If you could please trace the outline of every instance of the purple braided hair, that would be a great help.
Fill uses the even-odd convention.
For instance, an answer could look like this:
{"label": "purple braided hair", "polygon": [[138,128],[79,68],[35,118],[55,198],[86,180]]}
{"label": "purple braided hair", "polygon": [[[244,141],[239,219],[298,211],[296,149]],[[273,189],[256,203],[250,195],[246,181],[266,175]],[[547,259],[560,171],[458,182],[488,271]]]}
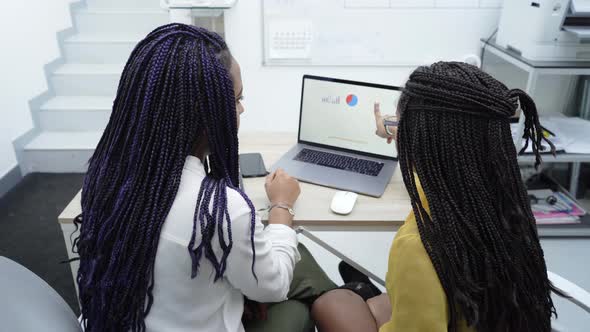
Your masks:
{"label": "purple braided hair", "polygon": [[[168,214],[178,189],[184,162],[198,138],[207,139],[210,151],[207,173],[199,191],[191,238],[188,249],[192,262],[192,278],[197,275],[202,255],[215,267],[215,281],[223,276],[232,246],[231,222],[227,205],[227,187],[238,191],[251,209],[251,239],[254,252],[255,211],[251,201],[238,187],[238,149],[237,126],[233,86],[229,72],[231,56],[223,39],[216,34],[200,28],[179,24],[169,24],[156,29],[136,46],[125,66],[118,88],[110,120],[90,161],[82,192],[82,215],[75,220],[80,224],[80,237],[74,240],[74,246],[80,257],[80,266],[77,277],[82,314],[85,331],[145,331],[145,319],[153,302],[154,264],[161,228]],[[216,231],[223,255],[217,259],[211,244]],[[195,248],[196,224],[200,224],[202,240]],[[228,231],[226,238],[224,222]]]}

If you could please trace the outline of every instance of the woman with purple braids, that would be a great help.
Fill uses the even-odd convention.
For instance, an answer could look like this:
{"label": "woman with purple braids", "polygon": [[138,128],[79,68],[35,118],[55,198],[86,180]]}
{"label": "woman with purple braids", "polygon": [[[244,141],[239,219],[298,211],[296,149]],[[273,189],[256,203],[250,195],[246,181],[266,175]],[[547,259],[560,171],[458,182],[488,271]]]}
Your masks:
{"label": "woman with purple braids", "polygon": [[[134,331],[243,331],[244,298],[260,302],[278,302],[286,300],[293,280],[295,264],[300,260],[297,237],[292,228],[292,216],[288,210],[296,201],[300,192],[298,182],[280,170],[268,176],[265,186],[271,206],[268,226],[264,228],[246,194],[238,188],[238,137],[239,115],[243,112],[240,68],[221,37],[204,29],[178,24],[170,24],[156,29],[135,47],[122,73],[110,120],[90,162],[83,186],[80,237],[74,242],[81,260],[77,278],[83,325],[86,332]],[[280,331],[303,331],[310,328],[301,322],[309,321],[306,305],[290,305],[288,300],[285,307],[292,309]],[[303,248],[301,255],[308,254]]]}

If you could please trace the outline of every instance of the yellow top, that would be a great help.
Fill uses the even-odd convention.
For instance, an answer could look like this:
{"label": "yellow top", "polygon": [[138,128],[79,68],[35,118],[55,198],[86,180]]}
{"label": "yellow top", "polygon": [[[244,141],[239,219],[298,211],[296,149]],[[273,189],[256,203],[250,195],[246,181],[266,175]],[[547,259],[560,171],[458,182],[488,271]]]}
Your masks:
{"label": "yellow top", "polygon": [[[421,241],[415,216],[412,211],[398,231],[393,242],[389,256],[386,284],[387,291],[392,307],[392,313],[391,320],[382,326],[378,332],[446,332],[449,319],[449,310],[445,293],[432,263]],[[422,204],[426,211],[430,213],[426,197],[418,181],[416,181]],[[465,320],[460,319],[457,332],[475,332],[473,328],[467,327]]]}

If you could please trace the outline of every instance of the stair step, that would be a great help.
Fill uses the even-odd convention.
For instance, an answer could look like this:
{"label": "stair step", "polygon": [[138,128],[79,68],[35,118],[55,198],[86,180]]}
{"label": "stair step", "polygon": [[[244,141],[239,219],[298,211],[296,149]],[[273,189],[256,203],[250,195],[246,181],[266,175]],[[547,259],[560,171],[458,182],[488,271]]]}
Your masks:
{"label": "stair step", "polygon": [[66,63],[61,66],[54,71],[54,74],[59,75],[75,75],[84,74],[107,75],[113,75],[120,74],[124,67],[124,63],[110,64],[90,64],[70,63]]}
{"label": "stair step", "polygon": [[102,131],[76,132],[47,131],[42,132],[24,147],[22,168],[24,172],[55,172],[59,173],[70,172],[85,172],[87,168],[87,163],[100,139],[102,135]]}
{"label": "stair step", "polygon": [[51,91],[55,96],[45,102],[35,112],[37,128],[41,131],[22,150],[21,166],[23,173],[36,172],[86,172],[87,163],[100,139],[110,117],[115,94],[124,65],[133,49],[148,33],[157,27],[169,23],[169,12],[159,7],[160,0],[85,0],[86,7],[73,12],[74,23],[78,33],[61,41],[65,64],[56,69],[48,75]]}
{"label": "stair step", "polygon": [[148,8],[156,9],[160,9],[160,0],[86,0],[87,7],[93,9],[113,8],[130,9],[150,9]]}
{"label": "stair step", "polygon": [[[150,26],[149,31],[137,31],[133,29],[124,28],[114,32],[110,29],[102,29],[92,32],[82,32],[65,40],[63,46],[65,57],[68,62],[75,63],[94,63],[98,64],[123,63],[127,60],[133,49],[139,41],[146,37],[148,32],[152,30]],[[223,21],[223,17],[195,17],[193,21],[194,25],[218,32],[223,36],[224,30]],[[108,15],[116,13],[116,15],[125,16],[125,12],[104,10],[102,11],[91,11],[97,15],[104,14]],[[208,15],[206,11],[200,14]],[[136,16],[136,12],[130,14]],[[146,11],[149,13],[154,11]]]}
{"label": "stair step", "polygon": [[130,34],[126,35],[122,34],[118,35],[91,35],[77,34],[65,40],[63,46],[64,54],[66,61],[70,63],[91,64],[110,64],[125,63],[134,48],[137,44],[144,36],[139,34],[135,35]]}
{"label": "stair step", "polygon": [[162,9],[160,7],[152,8],[139,8],[119,7],[87,8],[81,9],[75,13],[96,14],[108,14],[131,15],[168,14],[168,10]]}
{"label": "stair step", "polygon": [[161,10],[140,10],[136,11],[130,10],[101,10],[83,9],[75,13],[74,17],[75,25],[80,33],[84,33],[93,34],[100,33],[117,34],[123,32],[129,34],[139,34],[146,35],[157,27],[169,23],[169,16],[167,11]]}
{"label": "stair step", "polygon": [[65,151],[88,150],[94,150],[102,135],[102,131],[89,131],[76,133],[64,131],[43,131],[35,138],[24,147],[24,151]]}
{"label": "stair step", "polygon": [[55,96],[41,106],[41,110],[51,111],[52,110],[68,110],[73,111],[82,110],[86,111],[101,110],[110,110],[113,102],[113,97],[84,96]]}
{"label": "stair step", "polygon": [[112,108],[114,97],[86,96],[55,96],[42,105],[38,114],[41,129],[49,131],[100,131],[105,128],[109,120]]}
{"label": "stair step", "polygon": [[124,67],[124,63],[110,64],[82,64],[78,63],[72,64],[66,63],[55,70],[51,75],[50,79],[57,95],[70,96],[114,96],[118,85],[120,76]]}
{"label": "stair step", "polygon": [[77,34],[70,37],[65,40],[66,43],[85,43],[83,44],[91,43],[136,43],[146,36],[145,35],[136,33],[137,34],[127,33],[122,32],[116,35],[110,34],[101,33],[95,34]]}

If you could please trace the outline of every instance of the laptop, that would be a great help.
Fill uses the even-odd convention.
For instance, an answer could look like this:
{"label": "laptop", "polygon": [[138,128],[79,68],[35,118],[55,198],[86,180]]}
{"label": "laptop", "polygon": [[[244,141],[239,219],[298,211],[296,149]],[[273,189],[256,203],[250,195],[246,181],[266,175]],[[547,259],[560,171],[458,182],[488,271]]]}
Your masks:
{"label": "laptop", "polygon": [[397,105],[397,101],[401,93],[400,87],[360,82],[316,76],[304,75],[302,82],[298,143],[289,150],[271,169],[282,168],[292,176],[302,181],[376,197],[380,197],[388,184],[397,165],[397,153],[395,143],[387,144],[386,140],[375,135],[374,103],[379,101],[383,113],[393,113]]}

